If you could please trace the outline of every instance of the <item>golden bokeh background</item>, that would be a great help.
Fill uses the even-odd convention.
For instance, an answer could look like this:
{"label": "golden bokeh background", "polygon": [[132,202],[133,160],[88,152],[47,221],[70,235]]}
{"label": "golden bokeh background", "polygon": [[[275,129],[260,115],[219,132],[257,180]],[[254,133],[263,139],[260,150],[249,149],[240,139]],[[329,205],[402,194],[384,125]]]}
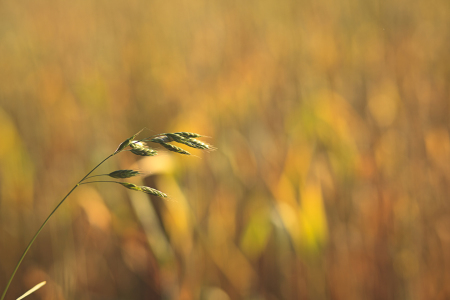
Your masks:
{"label": "golden bokeh background", "polygon": [[145,177],[129,181],[156,187],[172,196],[168,202],[110,184],[85,185],[77,189],[51,219],[27,255],[12,284],[6,299],[14,299],[36,284],[46,279],[47,285],[27,299],[191,299],[212,300],[241,299],[258,300],[293,299],[450,299],[450,55],[450,1],[391,0],[369,1],[352,0],[216,1],[17,0],[0,1],[0,287],[2,291],[19,257],[42,222],[73,185],[123,141],[145,126],[142,137],[162,132],[188,131],[202,133],[218,150],[210,152],[192,151],[192,157],[161,151],[159,156],[143,159],[126,152],[112,158],[96,174],[134,167],[147,173]]}

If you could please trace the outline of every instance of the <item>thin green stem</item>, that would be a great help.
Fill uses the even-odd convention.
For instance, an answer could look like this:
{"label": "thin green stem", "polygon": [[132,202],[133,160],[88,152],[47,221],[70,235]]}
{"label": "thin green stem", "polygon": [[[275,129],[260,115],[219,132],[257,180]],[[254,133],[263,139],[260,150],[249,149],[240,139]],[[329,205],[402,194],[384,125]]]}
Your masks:
{"label": "thin green stem", "polygon": [[83,177],[69,192],[59,203],[49,215],[45,220],[31,240],[23,253],[16,266],[7,284],[0,300],[4,300],[5,297],[11,283],[17,271],[29,250],[39,234],[47,223],[51,217],[62,204],[66,199],[82,182],[83,181],[88,178],[88,176],[107,160],[116,154],[121,153],[119,152],[110,155],[102,161]]}
{"label": "thin green stem", "polygon": [[84,180],[85,180],[95,177],[103,176],[107,176],[110,174],[100,174],[98,175],[93,175],[85,178]]}
{"label": "thin green stem", "polygon": [[91,181],[87,182],[79,183],[80,185],[82,184],[97,183],[107,182],[114,183],[119,183],[119,184],[122,182],[114,181]]}
{"label": "thin green stem", "polygon": [[[79,182],[80,183],[86,179],[87,179],[88,176],[93,172],[102,164],[107,160],[113,156],[121,152],[121,151],[114,153],[110,155],[101,162],[96,166],[82,178]],[[0,300],[2,300],[1,298]]]}

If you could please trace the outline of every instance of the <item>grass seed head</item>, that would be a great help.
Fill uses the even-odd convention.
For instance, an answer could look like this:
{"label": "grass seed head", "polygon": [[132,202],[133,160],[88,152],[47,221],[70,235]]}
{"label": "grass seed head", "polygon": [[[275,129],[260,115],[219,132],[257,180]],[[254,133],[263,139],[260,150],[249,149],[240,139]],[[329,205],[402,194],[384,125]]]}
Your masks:
{"label": "grass seed head", "polygon": [[140,172],[139,171],[131,170],[119,170],[112,172],[107,175],[113,178],[128,178],[136,176],[140,174]]}
{"label": "grass seed head", "polygon": [[202,135],[196,133],[188,132],[175,132],[177,133],[173,133],[175,134],[185,138],[193,138],[202,137]]}
{"label": "grass seed head", "polygon": [[114,153],[115,154],[121,151],[126,148],[126,147],[130,145],[131,141],[141,132],[142,132],[143,129],[140,130],[140,131],[135,134],[131,137],[126,140],[120,144]]}
{"label": "grass seed head", "polygon": [[141,191],[141,188],[136,185],[131,183],[121,182],[116,182],[118,183],[129,189],[139,191]]}
{"label": "grass seed head", "polygon": [[193,148],[202,149],[202,150],[209,149],[213,149],[213,147],[208,144],[205,143],[195,139],[188,139],[186,143],[185,144]]}
{"label": "grass seed head", "polygon": [[131,149],[131,152],[136,155],[143,156],[153,156],[157,155],[157,151],[156,150],[145,147],[141,147],[143,148],[137,148]]}
{"label": "grass seed head", "polygon": [[139,186],[140,190],[145,193],[160,197],[166,198],[167,196],[168,195],[158,190],[145,186]]}
{"label": "grass seed head", "polygon": [[166,143],[174,141],[175,140],[167,135],[162,135],[157,137],[156,137],[152,139],[151,138],[151,142],[158,143]]}
{"label": "grass seed head", "polygon": [[173,141],[175,141],[179,143],[184,143],[182,142],[187,140],[187,139],[179,135],[172,133],[166,133],[166,136],[170,138]]}
{"label": "grass seed head", "polygon": [[187,151],[179,147],[175,146],[171,144],[165,143],[160,143],[161,145],[170,151],[175,152],[181,154],[189,155],[191,154]]}
{"label": "grass seed head", "polygon": [[130,143],[130,147],[134,149],[139,149],[144,148],[146,147],[146,143],[141,141],[131,141]]}
{"label": "grass seed head", "polygon": [[171,138],[175,141],[179,143],[181,143],[193,148],[205,150],[206,149],[211,149],[213,148],[209,145],[205,143],[200,141],[193,138],[186,138],[177,134],[169,133],[168,132],[167,136]]}

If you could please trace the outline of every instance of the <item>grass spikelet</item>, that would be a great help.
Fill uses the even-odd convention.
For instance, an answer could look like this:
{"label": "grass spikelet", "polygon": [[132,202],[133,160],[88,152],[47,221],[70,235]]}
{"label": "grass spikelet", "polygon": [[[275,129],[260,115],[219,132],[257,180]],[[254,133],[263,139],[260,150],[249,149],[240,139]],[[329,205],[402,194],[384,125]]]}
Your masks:
{"label": "grass spikelet", "polygon": [[177,134],[168,133],[167,136],[171,138],[175,141],[186,145],[190,147],[204,150],[207,149],[211,149],[211,146],[205,143],[195,139],[191,138],[185,138]]}
{"label": "grass spikelet", "polygon": [[168,136],[169,135],[163,135],[156,137],[152,139],[151,138],[151,142],[158,143],[166,143],[174,141],[174,139],[173,138]]}
{"label": "grass spikelet", "polygon": [[132,190],[141,191],[140,187],[139,187],[136,185],[131,183],[121,182],[115,182],[119,184],[120,184],[125,187]]}
{"label": "grass spikelet", "polygon": [[166,136],[170,138],[171,139],[173,140],[171,141],[175,141],[179,143],[183,143],[183,141],[187,141],[187,139],[179,135],[172,133],[166,133]]}
{"label": "grass spikelet", "polygon": [[145,148],[146,147],[146,143],[141,141],[132,141],[131,140],[130,147],[134,149],[138,149]]}
{"label": "grass spikelet", "polygon": [[140,174],[140,172],[139,171],[131,170],[119,170],[112,172],[107,175],[113,178],[128,178],[136,176]]}
{"label": "grass spikelet", "polygon": [[165,143],[160,143],[161,145],[170,151],[175,152],[181,154],[189,155],[191,154],[187,151],[179,147],[175,146],[171,144]]}
{"label": "grass spikelet", "polygon": [[196,148],[203,149],[214,150],[218,149],[211,145],[204,142],[200,141],[196,139],[190,139],[190,142],[196,145]]}
{"label": "grass spikelet", "polygon": [[202,137],[202,135],[196,133],[188,132],[175,132],[177,133],[173,133],[175,134],[185,138],[193,138]]}
{"label": "grass spikelet", "polygon": [[158,190],[145,186],[139,186],[139,187],[142,192],[156,196],[165,198],[168,197],[167,194],[164,193]]}
{"label": "grass spikelet", "polygon": [[213,148],[209,145],[205,143],[195,139],[188,139],[190,140],[185,140],[187,141],[182,143],[185,144],[190,147],[204,150],[207,149],[211,149]]}
{"label": "grass spikelet", "polygon": [[120,152],[128,146],[129,146],[131,142],[139,133],[143,131],[143,129],[141,129],[141,130],[120,144],[114,153],[115,154],[119,153]]}
{"label": "grass spikelet", "polygon": [[143,156],[153,156],[157,155],[157,151],[156,150],[144,147],[142,148],[137,148],[131,149],[131,152],[136,155]]}

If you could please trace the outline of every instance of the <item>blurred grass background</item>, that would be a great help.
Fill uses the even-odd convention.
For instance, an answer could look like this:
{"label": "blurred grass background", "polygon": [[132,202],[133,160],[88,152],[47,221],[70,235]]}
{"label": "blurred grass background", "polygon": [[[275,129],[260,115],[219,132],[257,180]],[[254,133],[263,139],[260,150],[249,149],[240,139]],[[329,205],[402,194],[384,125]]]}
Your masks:
{"label": "blurred grass background", "polygon": [[250,299],[254,300],[303,299],[450,299],[450,95],[450,1],[393,0],[389,1],[328,0],[190,1],[21,0],[0,2],[0,287],[2,291],[24,248],[47,215],[78,180],[125,139],[144,127],[150,128],[142,136],[163,132],[188,131],[205,134],[218,151],[207,153],[192,151],[198,157],[184,157],[162,151],[160,156],[142,160],[128,153],[120,154],[103,166],[99,173],[132,166],[148,173],[143,182],[170,194],[174,201],[166,201],[105,184],[82,186],[63,205],[34,244],[12,284],[7,299],[13,299],[44,279],[49,283],[28,299]]}

